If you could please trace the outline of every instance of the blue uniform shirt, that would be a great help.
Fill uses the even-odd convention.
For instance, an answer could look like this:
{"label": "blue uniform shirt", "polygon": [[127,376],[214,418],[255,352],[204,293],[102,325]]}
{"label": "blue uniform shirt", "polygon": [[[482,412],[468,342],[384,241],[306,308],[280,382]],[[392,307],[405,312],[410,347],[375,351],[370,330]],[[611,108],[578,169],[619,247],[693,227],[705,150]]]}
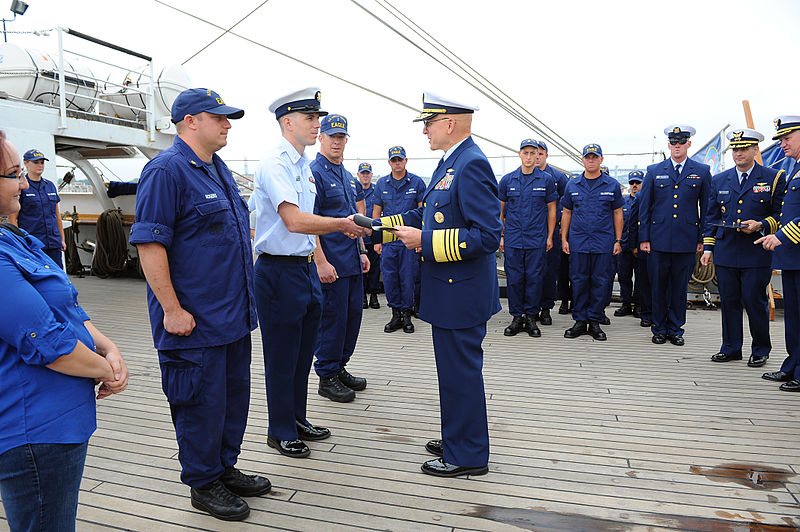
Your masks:
{"label": "blue uniform shirt", "polygon": [[364,195],[365,205],[365,216],[372,217],[373,210],[375,202],[375,185],[371,183],[367,189],[362,189]]}
{"label": "blue uniform shirt", "polygon": [[313,252],[316,246],[316,236],[290,232],[278,213],[279,206],[284,202],[296,205],[301,212],[313,213],[317,193],[314,179],[309,166],[309,162],[305,154],[298,153],[288,140],[281,136],[280,141],[260,163],[254,177],[254,189],[250,199],[250,206],[255,215],[255,231],[254,244],[255,252],[259,254],[307,256]]}
{"label": "blue uniform shirt", "polygon": [[558,170],[550,165],[547,164],[544,171],[550,174],[554,179],[558,196],[556,207],[557,218],[556,219],[557,224],[560,223],[562,216],[562,200],[569,177],[565,173]]}
{"label": "blue uniform shirt", "polygon": [[[356,179],[341,165],[335,165],[319,152],[316,158],[310,165],[315,181],[317,193],[315,213],[323,216],[336,217],[346,217],[357,212],[355,203],[364,199],[364,193],[360,182]],[[358,275],[362,273],[357,241],[340,232],[319,236],[321,245],[327,261],[334,266],[339,277]]]}
{"label": "blue uniform shirt", "polygon": [[[423,180],[417,175],[407,172],[405,176],[399,180],[394,179],[390,174],[379,179],[375,186],[375,197],[374,204],[382,207],[382,216],[386,216],[398,214],[417,208],[425,194],[426,187]],[[404,245],[398,241],[388,243],[394,245]],[[373,212],[367,211],[370,217]]]}
{"label": "blue uniform shirt", "polygon": [[780,217],[780,229],[775,233],[777,238],[781,241],[781,245],[775,248],[772,267],[784,270],[800,270],[800,165],[795,165],[792,177],[787,179]]}
{"label": "blue uniform shirt", "polygon": [[57,207],[60,200],[55,184],[44,178],[37,182],[28,178],[29,189],[21,191],[19,202],[21,207],[18,217],[18,226],[41,240],[45,249],[61,249],[62,242],[57,223],[58,212]]}
{"label": "blue uniform shirt", "polygon": [[526,249],[537,249],[546,247],[548,226],[547,221],[548,203],[558,200],[556,184],[552,175],[535,167],[532,174],[524,175],[521,166],[514,171],[502,177],[498,186],[498,198],[505,203],[504,210],[505,225],[504,236],[504,246],[513,248]]}
{"label": "blue uniform shirt", "polygon": [[614,210],[622,207],[623,202],[619,182],[602,172],[599,178],[589,180],[583,175],[568,182],[563,200],[563,207],[572,210],[572,218],[570,223],[568,239],[571,252],[586,253],[612,253],[615,240],[615,233],[613,217]]}
{"label": "blue uniform shirt", "polygon": [[630,195],[623,197],[623,227],[621,239],[622,241],[621,246],[623,251],[631,250],[638,246],[638,244],[632,236],[634,234],[633,229],[635,224],[638,224],[638,210],[633,208],[636,202],[636,198]]}
{"label": "blue uniform shirt", "polygon": [[156,242],[164,246],[167,254],[172,284],[181,306],[195,318],[196,326],[189,336],[178,336],[165,332],[163,325],[163,309],[148,285],[148,304],[155,347],[161,350],[219,346],[241,339],[257,326],[254,294],[253,263],[250,243],[248,206],[241,195],[229,169],[216,154],[212,158],[222,183],[212,178],[206,166],[183,140],[176,136],[173,146],[160,153],[144,167],[138,187],[135,222],[131,229],[130,243],[135,244]]}
{"label": "blue uniform shirt", "polygon": [[13,303],[13,310],[8,308],[0,321],[0,384],[0,454],[19,445],[42,443],[81,443],[87,441],[96,428],[94,379],[70,376],[48,369],[46,365],[73,351],[79,341],[94,350],[93,339],[83,323],[90,319],[77,302],[77,292],[67,276],[41,249],[42,243],[30,234],[22,238],[0,227],[0,284],[3,288],[6,305]]}

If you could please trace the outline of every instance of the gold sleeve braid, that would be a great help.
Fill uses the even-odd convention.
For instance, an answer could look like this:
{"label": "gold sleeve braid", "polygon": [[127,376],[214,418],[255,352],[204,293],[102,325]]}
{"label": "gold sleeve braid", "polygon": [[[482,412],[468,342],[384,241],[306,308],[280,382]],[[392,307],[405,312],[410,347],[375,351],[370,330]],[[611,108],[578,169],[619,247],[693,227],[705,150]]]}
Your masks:
{"label": "gold sleeve braid", "polygon": [[795,244],[800,244],[800,227],[793,221],[785,225],[781,229],[791,241]]}
{"label": "gold sleeve braid", "polygon": [[459,247],[459,228],[453,229],[441,229],[433,230],[431,243],[435,262],[445,262],[458,261],[462,260]]}
{"label": "gold sleeve braid", "polygon": [[[388,226],[399,226],[404,225],[402,214],[386,216],[380,218],[381,225]],[[383,236],[382,243],[386,243],[391,242],[398,240],[392,231],[382,230]]]}
{"label": "gold sleeve braid", "polygon": [[715,246],[715,237],[704,237],[703,239],[703,243],[704,245],[708,245]]}

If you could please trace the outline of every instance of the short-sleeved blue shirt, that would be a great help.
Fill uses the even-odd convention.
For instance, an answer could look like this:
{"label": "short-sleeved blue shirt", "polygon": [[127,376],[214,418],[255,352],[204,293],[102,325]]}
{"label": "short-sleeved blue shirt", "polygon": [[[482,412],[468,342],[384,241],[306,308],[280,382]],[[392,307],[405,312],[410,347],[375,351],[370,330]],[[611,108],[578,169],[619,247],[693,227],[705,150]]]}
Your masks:
{"label": "short-sleeved blue shirt", "polygon": [[212,161],[221,180],[212,177],[205,165],[180,137],[176,137],[173,146],[156,155],[143,169],[137,192],[136,215],[130,238],[132,244],[157,242],[166,248],[172,284],[181,306],[195,317],[196,327],[189,336],[178,336],[166,332],[163,326],[163,309],[148,285],[148,303],[155,348],[162,350],[217,346],[238,340],[254,329],[257,324],[254,294],[252,253],[250,244],[248,208],[226,164],[215,154]]}
{"label": "short-sleeved blue shirt", "polygon": [[44,178],[37,181],[28,178],[29,188],[20,192],[20,211],[18,215],[18,226],[40,239],[46,249],[60,249],[62,244],[61,235],[57,225],[58,207],[60,200],[55,184]]}
{"label": "short-sleeved blue shirt", "polygon": [[83,323],[90,319],[77,302],[77,292],[65,273],[42,250],[42,242],[30,235],[20,236],[0,227],[0,281],[7,306],[13,304],[13,310],[7,307],[0,324],[0,454],[19,445],[42,443],[81,443],[87,441],[96,428],[94,379],[64,375],[45,367],[61,357],[72,352],[79,341],[95,351],[93,338]]}
{"label": "short-sleeved blue shirt", "polygon": [[568,239],[571,252],[586,253],[612,253],[615,241],[615,233],[613,217],[614,210],[622,207],[623,201],[619,183],[604,173],[595,179],[587,179],[583,173],[580,177],[570,180],[566,187],[563,201],[563,207],[572,211],[572,218],[570,223]]}
{"label": "short-sleeved blue shirt", "polygon": [[514,171],[502,177],[498,186],[498,198],[505,203],[503,214],[505,219],[504,240],[504,246],[517,249],[537,249],[546,247],[547,235],[548,228],[547,223],[548,203],[558,200],[556,184],[551,174],[535,168],[532,174],[523,174],[521,166]]}
{"label": "short-sleeved blue shirt", "polygon": [[[319,152],[315,159],[310,165],[315,181],[317,193],[315,209],[315,213],[323,216],[336,217],[346,217],[357,212],[355,203],[364,199],[364,193],[360,182],[341,165],[337,165],[332,163]],[[340,277],[358,275],[362,273],[357,241],[340,232],[319,236],[323,251],[328,262],[333,265]]]}
{"label": "short-sleeved blue shirt", "polygon": [[371,219],[375,202],[375,191],[376,189],[374,184],[370,183],[369,187],[365,189],[362,188],[364,196],[365,204],[365,215]]}
{"label": "short-sleeved blue shirt", "polygon": [[556,219],[557,223],[560,223],[562,216],[562,199],[565,191],[566,185],[569,180],[568,176],[563,172],[558,170],[550,165],[546,165],[544,171],[552,176],[555,182],[558,196],[556,207],[557,218]]}

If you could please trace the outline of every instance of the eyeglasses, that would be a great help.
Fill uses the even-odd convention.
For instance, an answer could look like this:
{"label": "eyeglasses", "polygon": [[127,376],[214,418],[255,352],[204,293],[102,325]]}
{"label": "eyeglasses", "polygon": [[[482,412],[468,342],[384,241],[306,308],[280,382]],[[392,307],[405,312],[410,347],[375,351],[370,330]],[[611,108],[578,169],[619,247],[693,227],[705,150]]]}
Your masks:
{"label": "eyeglasses", "polygon": [[688,139],[684,138],[680,139],[674,140],[669,140],[669,144],[673,146],[678,145],[678,144],[683,145],[687,143],[688,141]]}
{"label": "eyeglasses", "polygon": [[431,124],[438,121],[447,120],[450,118],[448,117],[443,117],[445,118],[430,119],[426,120],[423,122],[424,128],[429,128]]}
{"label": "eyeglasses", "polygon": [[18,168],[15,173],[7,174],[0,174],[0,178],[16,179],[20,182],[24,182],[26,178],[23,168]]}

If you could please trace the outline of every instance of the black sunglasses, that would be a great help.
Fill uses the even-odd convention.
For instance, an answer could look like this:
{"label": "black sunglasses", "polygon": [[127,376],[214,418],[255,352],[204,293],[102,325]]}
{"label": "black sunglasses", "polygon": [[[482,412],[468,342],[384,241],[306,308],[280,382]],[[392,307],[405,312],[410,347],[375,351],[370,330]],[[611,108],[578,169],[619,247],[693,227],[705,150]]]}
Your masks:
{"label": "black sunglasses", "polygon": [[669,144],[674,146],[679,144],[682,145],[686,144],[688,141],[688,139],[684,138],[680,138],[682,139],[673,140],[669,140]]}

